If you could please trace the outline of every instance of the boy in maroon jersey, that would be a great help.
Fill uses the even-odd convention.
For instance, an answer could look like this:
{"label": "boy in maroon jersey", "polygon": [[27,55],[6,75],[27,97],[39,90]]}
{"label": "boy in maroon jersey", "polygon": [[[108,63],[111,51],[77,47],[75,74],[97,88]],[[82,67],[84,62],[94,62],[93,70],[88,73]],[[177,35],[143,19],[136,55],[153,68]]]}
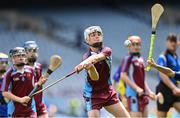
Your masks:
{"label": "boy in maroon jersey", "polygon": [[[24,43],[24,47],[27,54],[27,65],[31,66],[34,70],[35,72],[35,83],[37,83],[41,77],[42,75],[42,65],[40,63],[36,62],[38,57],[38,46],[35,41],[28,41]],[[38,118],[39,117],[47,118],[48,116],[47,110],[46,108],[46,104],[45,106],[43,98],[43,94],[42,92],[34,96],[35,101],[36,105],[36,110]]]}
{"label": "boy in maroon jersey", "polygon": [[[8,70],[6,74],[5,79],[3,80],[2,89],[4,98],[5,97],[12,100],[14,105],[14,111],[12,115],[14,117],[36,117],[35,106],[33,99],[32,99],[27,95],[32,91],[34,84],[34,73],[33,69],[29,66],[25,66],[26,60],[26,53],[24,48],[20,47],[16,47],[12,49],[11,49],[9,53],[11,59],[13,64]],[[8,91],[9,86],[11,86],[11,91]]]}
{"label": "boy in maroon jersey", "polygon": [[82,70],[82,69],[86,69],[86,74],[84,90],[84,96],[86,107],[87,112],[88,110],[88,117],[100,117],[100,109],[103,107],[109,112],[113,114],[116,117],[130,117],[128,113],[118,98],[115,91],[113,90],[111,81],[110,77],[111,69],[111,55],[112,51],[111,48],[103,46],[102,44],[103,38],[103,34],[101,28],[98,26],[91,26],[86,29],[84,33],[86,43],[90,46],[89,50],[85,53],[83,57],[83,61],[78,65],[74,69],[78,72]]}
{"label": "boy in maroon jersey", "polygon": [[148,112],[147,108],[148,100],[147,96],[143,95],[146,93],[150,98],[155,99],[155,94],[151,91],[149,87],[145,81],[145,71],[144,60],[140,53],[141,47],[141,38],[138,36],[131,36],[125,41],[125,45],[128,47],[129,51],[129,55],[125,56],[121,64],[121,79],[125,81],[126,83],[126,95],[128,103],[128,108],[132,117],[148,117]]}

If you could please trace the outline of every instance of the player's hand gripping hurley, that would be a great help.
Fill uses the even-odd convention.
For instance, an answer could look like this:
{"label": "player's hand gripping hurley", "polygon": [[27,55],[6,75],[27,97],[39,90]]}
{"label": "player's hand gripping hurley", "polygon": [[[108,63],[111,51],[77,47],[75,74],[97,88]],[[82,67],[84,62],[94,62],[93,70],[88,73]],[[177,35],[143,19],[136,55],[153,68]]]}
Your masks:
{"label": "player's hand gripping hurley", "polygon": [[[151,9],[152,21],[152,31],[151,38],[150,47],[148,59],[152,59],[153,57],[153,52],[154,44],[156,33],[156,27],[160,17],[164,11],[164,7],[163,9],[162,5],[158,4],[154,4],[156,5],[153,5]],[[151,67],[149,64],[146,68],[147,71],[150,71]]]}
{"label": "player's hand gripping hurley", "polygon": [[46,71],[45,75],[43,75],[40,79],[37,84],[28,96],[30,97],[34,96],[34,93],[38,91],[45,82],[41,79],[43,79],[43,77],[48,78],[49,76],[50,75],[60,66],[62,62],[61,57],[57,55],[53,55],[52,57],[51,55],[50,62],[47,72]]}

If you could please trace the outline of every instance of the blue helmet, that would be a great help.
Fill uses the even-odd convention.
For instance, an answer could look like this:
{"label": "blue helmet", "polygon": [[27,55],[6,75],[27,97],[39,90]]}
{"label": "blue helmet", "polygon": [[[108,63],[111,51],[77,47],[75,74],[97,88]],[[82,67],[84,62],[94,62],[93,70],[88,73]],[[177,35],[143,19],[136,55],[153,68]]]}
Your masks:
{"label": "blue helmet", "polygon": [[23,47],[24,47],[26,51],[30,49],[38,49],[38,46],[36,42],[34,41],[27,41],[25,42]]}

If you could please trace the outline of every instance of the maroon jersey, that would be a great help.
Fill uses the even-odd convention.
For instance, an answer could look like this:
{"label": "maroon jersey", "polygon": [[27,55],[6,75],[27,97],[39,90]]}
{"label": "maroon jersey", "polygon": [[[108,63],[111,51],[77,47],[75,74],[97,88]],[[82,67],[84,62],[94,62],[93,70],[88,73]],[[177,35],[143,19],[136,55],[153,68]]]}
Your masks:
{"label": "maroon jersey", "polygon": [[111,70],[111,55],[112,51],[111,48],[107,47],[103,47],[98,53],[93,52],[90,50],[86,53],[84,54],[83,59],[84,60],[88,58],[89,56],[94,55],[101,53],[105,55],[106,56],[108,57],[106,59],[95,64],[94,65],[99,75],[99,80],[97,81],[93,81],[88,74],[88,72],[86,72],[87,77],[85,82],[84,91],[87,92],[93,92],[99,90],[108,89],[111,84],[110,76]]}
{"label": "maroon jersey", "polygon": [[35,63],[33,68],[35,73],[36,78],[35,76],[35,82],[38,82],[40,78],[42,75],[42,65],[39,63]]}
{"label": "maroon jersey", "polygon": [[[2,87],[2,91],[8,91],[8,89],[10,86],[11,84],[11,90],[12,94],[17,95],[15,96],[21,97],[28,96],[28,94],[32,91],[34,84],[34,74],[33,69],[29,66],[24,66],[23,70],[21,72],[16,70],[13,66],[9,68],[7,72],[4,80],[3,81]],[[14,106],[15,110],[14,108],[13,116],[30,117],[34,112],[35,114],[35,108],[34,104],[31,99],[27,105],[28,106],[24,106],[20,103],[16,102],[13,101]]]}
{"label": "maroon jersey", "polygon": [[[144,90],[145,88],[145,74],[144,59],[141,57],[131,55],[127,55],[129,56],[126,56],[123,60],[121,64],[121,72],[125,72],[127,73],[130,80],[134,82],[141,88]],[[128,84],[126,87],[126,95],[129,96],[136,96],[136,93],[134,89],[132,89]]]}
{"label": "maroon jersey", "polygon": [[[39,116],[43,114],[46,114],[47,113],[46,106],[43,99],[43,93],[42,92],[34,96],[35,101],[36,105],[37,115]],[[35,75],[35,83],[39,81],[39,80],[42,75],[42,65],[39,63],[35,63],[33,69],[34,67]]]}
{"label": "maroon jersey", "polygon": [[105,55],[106,57],[106,59],[95,64],[94,65],[99,75],[99,80],[95,81],[92,80],[89,75],[87,71],[86,72],[86,76],[84,90],[84,94],[86,109],[88,111],[96,109],[100,110],[102,107],[107,106],[118,103],[119,101],[115,91],[114,90],[111,85],[112,85],[110,77],[111,69],[111,59],[112,61],[111,55],[112,51],[111,48],[107,47],[103,47],[98,53],[93,52],[90,50],[86,53],[84,54],[83,59],[84,60],[88,58],[89,56],[98,54],[100,53]]}

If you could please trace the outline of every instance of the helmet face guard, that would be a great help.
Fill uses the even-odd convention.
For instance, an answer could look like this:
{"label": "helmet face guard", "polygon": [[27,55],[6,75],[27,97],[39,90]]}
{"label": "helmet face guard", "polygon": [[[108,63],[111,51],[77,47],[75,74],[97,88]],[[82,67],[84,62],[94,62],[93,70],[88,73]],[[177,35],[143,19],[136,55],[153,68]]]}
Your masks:
{"label": "helmet face guard", "polygon": [[19,66],[24,66],[25,65],[25,61],[23,62],[18,62],[14,61],[13,57],[14,59],[14,56],[22,55],[20,56],[26,56],[26,53],[24,48],[22,47],[16,47],[12,49],[11,49],[9,53],[9,57],[10,56],[12,61],[14,65]]}
{"label": "helmet face guard", "polygon": [[26,54],[25,49],[22,47],[16,47],[14,48],[9,51],[9,55],[11,58],[16,55],[19,55]]}

